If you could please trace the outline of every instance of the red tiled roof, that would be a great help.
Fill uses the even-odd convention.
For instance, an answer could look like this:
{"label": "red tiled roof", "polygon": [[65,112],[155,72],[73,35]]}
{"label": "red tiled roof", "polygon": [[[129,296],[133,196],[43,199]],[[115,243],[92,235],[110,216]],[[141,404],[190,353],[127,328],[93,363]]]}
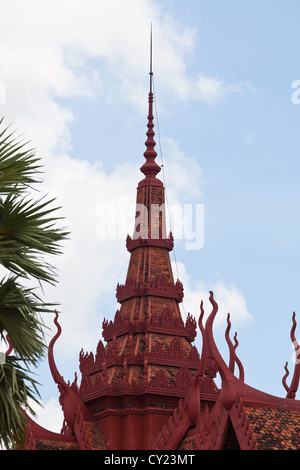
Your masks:
{"label": "red tiled roof", "polygon": [[256,440],[258,449],[263,450],[300,450],[300,411],[289,411],[282,409],[251,408],[246,410],[249,421]]}
{"label": "red tiled roof", "polygon": [[[37,450],[80,450],[78,443],[72,439],[69,441],[65,439],[64,440],[44,438],[33,438],[34,443],[33,447]],[[85,421],[84,424],[91,450],[105,450],[106,448],[103,439],[96,422],[89,422]]]}
{"label": "red tiled roof", "polygon": [[35,449],[38,450],[79,450],[78,444],[73,442],[58,441],[54,441],[43,439],[35,439]]}
{"label": "red tiled roof", "polygon": [[96,423],[90,422],[85,422],[84,424],[88,435],[89,441],[91,445],[91,450],[105,450],[106,448],[102,436]]}

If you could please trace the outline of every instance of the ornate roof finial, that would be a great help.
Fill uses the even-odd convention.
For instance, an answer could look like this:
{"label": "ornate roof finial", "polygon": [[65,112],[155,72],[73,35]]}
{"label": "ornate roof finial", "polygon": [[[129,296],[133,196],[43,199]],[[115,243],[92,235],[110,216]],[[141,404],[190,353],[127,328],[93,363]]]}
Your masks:
{"label": "ornate roof finial", "polygon": [[153,75],[152,58],[152,23],[151,23],[150,40],[150,73],[149,71],[150,78],[150,93],[154,92],[153,91]]}
{"label": "ornate roof finial", "polygon": [[55,363],[53,351],[54,345],[61,334],[62,329],[58,321],[58,313],[59,312],[55,311],[55,315],[54,322],[57,328],[57,332],[51,340],[48,349],[48,360],[50,368],[51,373],[55,382],[58,386],[60,394],[59,402],[60,402],[64,414],[64,418],[69,427],[73,430],[77,414],[77,411],[80,411],[85,419],[88,420],[92,419],[92,415],[86,406],[81,401],[74,389],[77,387],[72,387],[66,383],[64,379],[59,372]]}
{"label": "ornate roof finial", "polygon": [[147,123],[148,130],[146,134],[147,135],[147,139],[145,143],[147,149],[144,153],[144,157],[146,158],[146,162],[141,168],[142,174],[143,172],[146,177],[147,182],[151,180],[155,179],[157,174],[159,173],[161,169],[159,165],[155,161],[157,154],[155,147],[156,143],[154,139],[155,134],[153,130],[154,126],[153,121],[154,118],[153,113],[153,80],[152,57],[152,25],[151,23],[150,44],[150,73],[149,71],[150,79],[150,89],[148,97],[149,108],[148,115],[148,125]]}
{"label": "ornate roof finial", "polygon": [[296,325],[297,325],[295,317],[295,312],[293,311],[292,322],[293,323],[290,335],[295,351],[295,361],[294,374],[290,386],[287,385],[286,380],[289,374],[288,366],[287,368],[288,362],[285,366],[286,373],[282,380],[283,385],[287,392],[286,398],[295,399],[297,391],[299,386],[300,378],[300,346],[295,336]]}

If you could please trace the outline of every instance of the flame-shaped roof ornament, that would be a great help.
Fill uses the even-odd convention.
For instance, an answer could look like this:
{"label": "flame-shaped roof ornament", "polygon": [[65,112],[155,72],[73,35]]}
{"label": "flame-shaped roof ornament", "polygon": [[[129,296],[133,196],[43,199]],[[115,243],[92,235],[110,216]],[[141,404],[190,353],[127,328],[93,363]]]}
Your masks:
{"label": "flame-shaped roof ornament", "polygon": [[57,331],[51,340],[49,344],[48,351],[48,360],[51,373],[54,380],[58,387],[60,394],[59,400],[62,407],[63,412],[65,421],[72,430],[74,427],[76,415],[75,411],[78,410],[86,420],[91,420],[92,416],[90,412],[82,402],[79,397],[72,388],[69,384],[67,384],[62,376],[59,372],[54,359],[54,355],[53,351],[55,343],[60,336],[62,331],[61,327],[58,321],[58,313],[56,310],[55,313],[54,324],[56,325]]}

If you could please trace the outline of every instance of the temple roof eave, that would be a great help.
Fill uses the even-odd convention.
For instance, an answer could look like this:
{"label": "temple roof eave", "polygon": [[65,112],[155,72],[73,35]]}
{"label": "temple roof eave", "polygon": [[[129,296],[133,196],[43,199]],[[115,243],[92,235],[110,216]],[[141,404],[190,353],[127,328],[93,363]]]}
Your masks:
{"label": "temple roof eave", "polygon": [[275,395],[269,394],[244,383],[245,382],[240,382],[238,378],[235,378],[235,387],[238,395],[243,401],[244,405],[248,407],[269,408],[274,408],[292,411],[300,411],[300,400],[292,399],[281,397]]}
{"label": "temple roof eave", "polygon": [[[24,415],[25,415],[28,427],[28,432],[32,434],[33,438],[36,439],[50,441],[76,442],[76,439],[74,435],[59,433],[51,431],[40,425],[32,418],[25,412],[23,411]],[[63,428],[63,422],[62,425]]]}

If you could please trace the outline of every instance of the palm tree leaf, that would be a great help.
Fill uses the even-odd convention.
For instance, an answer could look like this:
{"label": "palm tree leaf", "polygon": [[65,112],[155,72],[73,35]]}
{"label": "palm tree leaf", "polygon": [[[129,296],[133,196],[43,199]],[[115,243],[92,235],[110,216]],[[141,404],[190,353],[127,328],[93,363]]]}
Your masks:
{"label": "palm tree leaf", "polygon": [[39,178],[40,168],[40,159],[35,156],[35,151],[28,148],[28,143],[20,140],[8,127],[1,129],[3,117],[0,121],[0,264],[10,272],[7,278],[0,280],[0,339],[5,341],[7,333],[16,356],[9,356],[4,364],[0,364],[0,440],[8,449],[17,443],[21,448],[24,444],[26,435],[26,420],[22,410],[29,409],[28,398],[37,401],[38,392],[36,383],[28,374],[29,366],[36,366],[39,360],[44,356],[46,349],[44,334],[45,325],[42,321],[42,315],[53,310],[54,305],[44,302],[32,288],[26,288],[19,284],[19,278],[26,278],[28,282],[32,278],[54,284],[57,280],[56,272],[49,260],[51,256],[61,253],[60,243],[69,235],[65,229],[57,228],[56,224],[61,218],[57,216],[57,208],[52,206],[54,200],[34,199],[29,194],[32,185],[41,182]]}
{"label": "palm tree leaf", "polygon": [[26,440],[27,423],[22,409],[34,414],[32,407],[29,400],[33,400],[34,403],[39,403],[38,383],[29,375],[29,371],[22,366],[20,360],[14,356],[8,356],[4,364],[0,364],[0,440],[7,449],[15,448],[16,444],[20,448],[24,447]]}
{"label": "palm tree leaf", "polygon": [[[38,164],[39,160],[35,155],[35,151],[27,148],[28,143],[20,141],[20,137],[15,137],[15,132],[8,132],[9,126],[0,132],[0,194],[5,194],[18,193],[34,183],[41,182],[37,179],[37,175],[40,171],[41,166]],[[4,118],[0,118],[0,126],[2,123]]]}
{"label": "palm tree leaf", "polygon": [[24,362],[30,361],[34,364],[43,357],[46,350],[44,339],[44,330],[45,326],[40,317],[40,314],[53,311],[53,306],[46,304],[34,293],[32,289],[24,289],[17,283],[15,278],[11,278],[0,282],[0,335],[3,340],[7,332],[17,355],[23,358]]}
{"label": "palm tree leaf", "polygon": [[22,275],[31,275],[38,279],[53,283],[55,282],[55,275],[52,266],[41,259],[41,253],[53,255],[61,253],[60,242],[67,237],[67,232],[62,229],[56,228],[54,222],[61,219],[60,217],[53,217],[53,213],[59,209],[51,207],[54,199],[45,201],[43,197],[36,201],[24,197],[20,199],[17,195],[9,195],[0,205],[0,263],[15,274]]}

